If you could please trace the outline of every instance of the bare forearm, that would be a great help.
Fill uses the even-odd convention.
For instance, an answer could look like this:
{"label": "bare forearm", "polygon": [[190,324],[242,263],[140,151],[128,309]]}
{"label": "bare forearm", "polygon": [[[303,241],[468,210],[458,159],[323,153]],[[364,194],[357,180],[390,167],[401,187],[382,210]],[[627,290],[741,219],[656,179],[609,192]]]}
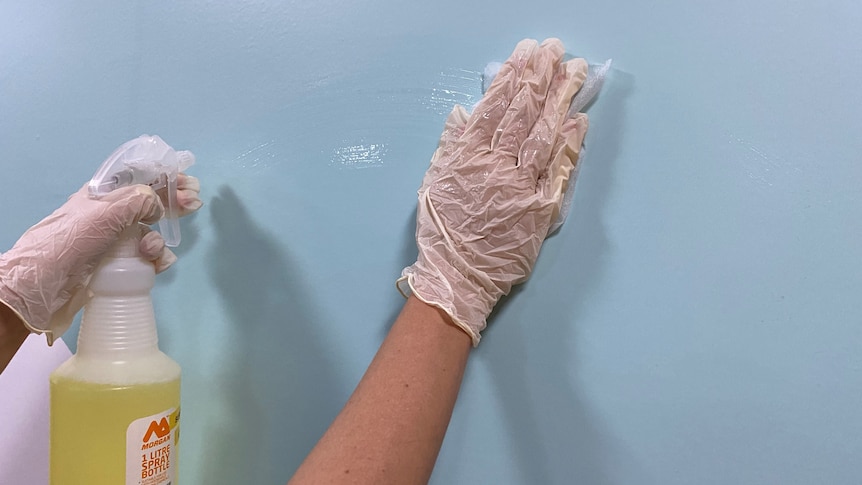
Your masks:
{"label": "bare forearm", "polygon": [[0,374],[5,369],[27,337],[29,332],[15,313],[10,310],[5,304],[0,303]]}
{"label": "bare forearm", "polygon": [[347,483],[358,484],[426,484],[430,476],[445,434],[459,390],[471,345],[470,337],[453,325],[445,314],[411,296],[407,302],[370,366],[346,405],[290,481],[290,485]]}

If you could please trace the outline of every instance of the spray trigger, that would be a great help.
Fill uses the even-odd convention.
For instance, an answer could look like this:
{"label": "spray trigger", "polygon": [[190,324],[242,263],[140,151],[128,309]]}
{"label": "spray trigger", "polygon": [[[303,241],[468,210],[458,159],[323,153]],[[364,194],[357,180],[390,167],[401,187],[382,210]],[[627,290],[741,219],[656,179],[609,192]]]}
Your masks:
{"label": "spray trigger", "polygon": [[125,143],[108,157],[90,181],[88,188],[90,197],[97,199],[121,187],[138,184],[150,185],[155,191],[166,187],[167,198],[166,213],[159,223],[159,229],[168,247],[175,247],[179,245],[181,238],[179,223],[179,208],[177,200],[177,175],[194,164],[196,157],[189,151],[176,151],[159,137],[154,135],[143,135]]}

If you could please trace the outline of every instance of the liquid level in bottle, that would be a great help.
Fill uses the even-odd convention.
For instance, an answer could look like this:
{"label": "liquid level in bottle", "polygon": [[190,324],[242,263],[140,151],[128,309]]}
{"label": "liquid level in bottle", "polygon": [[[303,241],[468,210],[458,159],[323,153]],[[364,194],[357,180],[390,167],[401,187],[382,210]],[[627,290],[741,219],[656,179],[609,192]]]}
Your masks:
{"label": "liquid level in bottle", "polygon": [[163,382],[119,385],[82,381],[67,377],[51,376],[50,441],[50,485],[125,485],[127,466],[127,430],[132,421],[174,409],[180,409],[180,378]]}

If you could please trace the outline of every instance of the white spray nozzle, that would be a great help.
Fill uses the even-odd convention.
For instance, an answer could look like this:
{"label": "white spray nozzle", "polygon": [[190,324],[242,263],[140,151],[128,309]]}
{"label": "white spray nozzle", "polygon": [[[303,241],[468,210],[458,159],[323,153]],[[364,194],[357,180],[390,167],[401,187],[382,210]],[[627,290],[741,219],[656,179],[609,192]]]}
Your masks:
{"label": "white spray nozzle", "polygon": [[150,185],[154,190],[166,188],[168,202],[165,215],[159,222],[159,229],[167,246],[174,247],[178,246],[181,239],[178,216],[179,210],[177,199],[177,175],[195,163],[195,156],[190,151],[176,151],[158,136],[143,135],[123,144],[106,159],[89,183],[89,194],[91,198],[98,198],[118,188],[136,184]]}

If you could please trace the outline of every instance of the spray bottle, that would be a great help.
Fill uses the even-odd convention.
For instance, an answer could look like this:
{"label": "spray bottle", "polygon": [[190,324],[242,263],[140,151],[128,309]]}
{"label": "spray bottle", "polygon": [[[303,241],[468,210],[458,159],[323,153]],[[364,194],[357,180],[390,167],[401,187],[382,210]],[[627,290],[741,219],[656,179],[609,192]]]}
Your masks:
{"label": "spray bottle", "polygon": [[[52,373],[50,380],[51,405],[50,416],[50,485],[176,485],[180,408],[180,366],[158,349],[157,331],[150,292],[155,282],[154,265],[139,256],[140,227],[133,227],[125,232],[100,263],[88,285],[88,301],[84,308],[76,353]],[[141,183],[169,189],[165,218],[158,223],[168,246],[178,246],[180,239],[176,193],[177,174],[195,162],[191,152],[176,151],[157,136],[144,135],[122,145],[104,163],[89,184],[90,197],[98,198],[119,187]]]}

